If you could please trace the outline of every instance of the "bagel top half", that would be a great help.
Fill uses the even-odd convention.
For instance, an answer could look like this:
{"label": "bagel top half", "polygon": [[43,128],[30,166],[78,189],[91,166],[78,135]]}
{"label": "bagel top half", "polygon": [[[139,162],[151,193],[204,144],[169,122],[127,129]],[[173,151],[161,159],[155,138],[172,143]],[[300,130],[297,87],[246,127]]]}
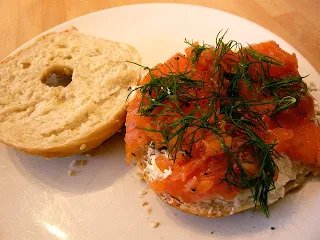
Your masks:
{"label": "bagel top half", "polygon": [[95,147],[119,130],[123,125],[125,118],[126,99],[129,93],[139,80],[139,67],[131,62],[140,63],[140,57],[137,51],[130,45],[105,40],[101,38],[80,33],[75,28],[61,32],[53,32],[39,38],[32,45],[3,60],[0,64],[0,141],[26,153],[46,157],[63,157],[86,151]]}

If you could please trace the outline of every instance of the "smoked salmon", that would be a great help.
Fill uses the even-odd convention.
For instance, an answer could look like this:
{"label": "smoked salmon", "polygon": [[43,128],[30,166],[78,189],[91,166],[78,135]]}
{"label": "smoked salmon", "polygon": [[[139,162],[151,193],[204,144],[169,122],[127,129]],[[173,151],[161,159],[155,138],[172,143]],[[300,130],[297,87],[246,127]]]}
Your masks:
{"label": "smoked salmon", "polygon": [[[220,40],[216,46],[202,45],[193,43],[185,50],[185,54],[178,53],[165,62],[152,68],[143,80],[128,108],[126,123],[126,143],[127,161],[131,162],[135,157],[144,155],[150,147],[163,151],[167,154],[158,154],[154,160],[160,171],[164,172],[170,168],[171,174],[165,178],[153,179],[149,185],[158,193],[167,193],[183,202],[192,203],[215,199],[232,199],[236,197],[240,189],[247,188],[253,191],[255,201],[259,203],[267,214],[267,194],[277,179],[277,167],[273,159],[284,154],[294,161],[299,161],[312,166],[319,166],[320,129],[315,117],[314,101],[298,71],[298,63],[295,54],[290,54],[281,49],[274,41],[265,42],[244,47],[239,47],[236,42],[224,43]],[[232,50],[234,46],[238,47],[237,51]]]}

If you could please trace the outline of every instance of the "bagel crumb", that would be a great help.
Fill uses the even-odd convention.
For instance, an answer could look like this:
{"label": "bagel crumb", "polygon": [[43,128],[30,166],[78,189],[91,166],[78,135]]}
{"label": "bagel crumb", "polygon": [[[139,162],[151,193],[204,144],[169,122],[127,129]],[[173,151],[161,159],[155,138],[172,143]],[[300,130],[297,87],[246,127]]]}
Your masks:
{"label": "bagel crumb", "polygon": [[151,225],[152,228],[156,228],[161,224],[158,222],[152,222]]}
{"label": "bagel crumb", "polygon": [[140,196],[141,198],[148,193],[147,192],[146,190],[141,190],[140,192]]}
{"label": "bagel crumb", "polygon": [[315,83],[313,82],[309,82],[308,84],[307,82],[307,87],[310,93],[311,92],[319,91],[319,89],[317,89],[317,87]]}
{"label": "bagel crumb", "polygon": [[79,166],[83,166],[86,165],[88,161],[86,160],[74,160],[70,163],[69,168],[75,167],[81,165]]}
{"label": "bagel crumb", "polygon": [[152,210],[151,208],[147,208],[147,210],[146,210],[148,214],[151,214]]}
{"label": "bagel crumb", "polygon": [[136,175],[138,176],[140,181],[142,182],[146,181],[145,180],[142,173],[141,172],[137,172]]}
{"label": "bagel crumb", "polygon": [[142,206],[146,206],[150,203],[147,202],[144,202],[143,201]]}
{"label": "bagel crumb", "polygon": [[70,164],[69,166],[70,168],[75,166],[76,164],[77,166],[77,160],[73,160]]}
{"label": "bagel crumb", "polygon": [[86,153],[85,156],[87,157],[91,157],[94,156],[90,153]]}
{"label": "bagel crumb", "polygon": [[80,165],[82,166],[86,165],[88,161],[86,160],[80,160]]}
{"label": "bagel crumb", "polygon": [[70,170],[68,170],[68,176],[72,176],[76,173],[74,171]]}
{"label": "bagel crumb", "polygon": [[83,144],[80,146],[80,150],[84,150],[86,148],[86,144]]}

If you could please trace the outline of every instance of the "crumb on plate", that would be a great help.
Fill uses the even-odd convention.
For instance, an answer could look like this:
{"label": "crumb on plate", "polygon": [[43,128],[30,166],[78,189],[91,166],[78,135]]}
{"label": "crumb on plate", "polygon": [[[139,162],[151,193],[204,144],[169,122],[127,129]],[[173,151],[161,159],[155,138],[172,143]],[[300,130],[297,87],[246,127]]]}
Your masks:
{"label": "crumb on plate", "polygon": [[68,176],[72,176],[76,173],[74,171],[70,170],[68,170]]}
{"label": "crumb on plate", "polygon": [[142,206],[146,206],[150,203],[147,202],[144,202],[143,201]]}
{"label": "crumb on plate", "polygon": [[145,180],[142,173],[140,172],[136,172],[137,177],[138,176],[140,181],[142,182],[146,181]]}
{"label": "crumb on plate", "polygon": [[86,160],[80,160],[80,165],[82,166],[86,165],[88,161]]}
{"label": "crumb on plate", "polygon": [[307,87],[309,91],[310,92],[319,91],[319,89],[317,89],[317,87],[315,83],[313,82],[309,82],[308,84],[307,82]]}
{"label": "crumb on plate", "polygon": [[88,161],[86,160],[74,160],[70,163],[69,168],[71,168],[79,165],[82,166],[86,165]]}
{"label": "crumb on plate", "polygon": [[77,160],[73,160],[70,164],[69,167],[72,167],[76,166],[77,162]]}
{"label": "crumb on plate", "polygon": [[144,189],[140,191],[140,197],[142,197],[148,193],[146,189],[145,191]]}
{"label": "crumb on plate", "polygon": [[152,222],[151,225],[153,228],[157,228],[160,224],[159,222]]}

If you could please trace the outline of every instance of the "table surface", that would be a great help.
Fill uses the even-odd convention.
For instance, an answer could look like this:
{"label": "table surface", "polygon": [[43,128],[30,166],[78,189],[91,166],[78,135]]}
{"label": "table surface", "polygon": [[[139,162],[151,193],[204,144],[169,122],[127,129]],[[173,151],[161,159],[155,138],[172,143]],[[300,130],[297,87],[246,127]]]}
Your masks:
{"label": "table surface", "polygon": [[245,18],[258,24],[270,30],[280,36],[293,46],[308,59],[308,61],[320,72],[320,0],[182,0],[172,0],[168,1],[150,0],[47,0],[0,0],[1,17],[0,28],[0,59],[5,58],[8,54],[21,45],[44,31],[66,21],[85,14],[103,9],[124,5],[141,3],[160,2],[165,2],[184,3],[205,6],[226,11]]}

